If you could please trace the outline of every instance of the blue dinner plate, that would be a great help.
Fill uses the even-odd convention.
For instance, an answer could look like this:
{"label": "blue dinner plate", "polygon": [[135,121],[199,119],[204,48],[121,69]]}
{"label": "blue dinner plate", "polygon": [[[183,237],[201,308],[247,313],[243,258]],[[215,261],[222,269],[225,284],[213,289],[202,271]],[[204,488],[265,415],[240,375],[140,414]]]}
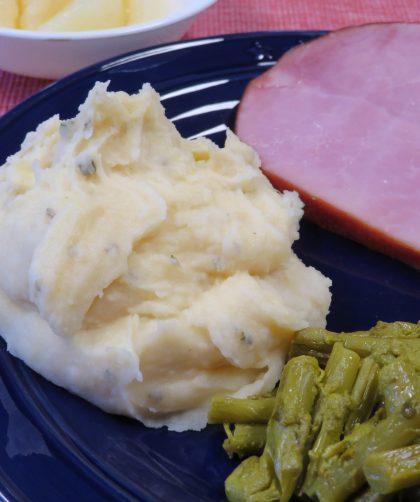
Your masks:
{"label": "blue dinner plate", "polygon": [[[0,344],[0,499],[24,501],[80,501],[125,500],[158,501],[224,501],[223,481],[235,465],[222,450],[223,433],[220,426],[208,426],[204,431],[179,433],[149,429],[133,420],[107,414],[79,398],[45,380],[7,353],[5,343]],[[73,116],[95,81],[110,81],[109,89],[136,92],[144,82],[150,82],[161,95],[168,114],[185,138],[205,134],[219,144],[223,144],[226,127],[233,127],[237,104],[248,81],[267,69],[290,47],[318,36],[320,32],[268,32],[225,36],[176,43],[131,53],[88,68],[46,88],[17,107],[0,120],[0,166],[8,155],[17,151],[26,133],[57,112],[64,118]],[[380,319],[416,321],[420,318],[420,274],[412,268],[303,221],[300,240],[295,245],[296,252],[306,263],[314,266],[333,280],[333,299],[327,325],[334,330],[366,329]]]}

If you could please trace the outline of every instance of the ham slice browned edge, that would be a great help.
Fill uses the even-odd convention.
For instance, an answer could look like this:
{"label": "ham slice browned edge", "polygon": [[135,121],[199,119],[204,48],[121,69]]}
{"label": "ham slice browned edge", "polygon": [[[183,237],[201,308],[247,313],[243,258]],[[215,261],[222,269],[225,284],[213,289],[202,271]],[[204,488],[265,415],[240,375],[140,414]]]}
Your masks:
{"label": "ham slice browned edge", "polygon": [[305,204],[305,215],[322,227],[357,241],[420,269],[420,61],[418,57],[420,44],[420,24],[385,23],[348,28],[334,32],[291,49],[269,70],[249,83],[242,97],[236,118],[235,129],[239,137],[254,148],[260,155],[264,172],[277,189],[297,190]]}

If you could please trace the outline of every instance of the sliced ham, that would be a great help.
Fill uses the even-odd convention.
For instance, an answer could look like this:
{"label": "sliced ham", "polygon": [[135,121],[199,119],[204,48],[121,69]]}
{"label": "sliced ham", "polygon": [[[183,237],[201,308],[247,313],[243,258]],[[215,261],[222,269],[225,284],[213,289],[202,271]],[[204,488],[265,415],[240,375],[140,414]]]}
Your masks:
{"label": "sliced ham", "polygon": [[306,205],[306,214],[318,224],[420,268],[420,24],[391,23],[370,25],[340,30],[290,50],[268,71],[249,83],[242,98],[236,121],[236,131],[240,138],[255,148],[261,157],[263,169],[276,187],[298,190]]}

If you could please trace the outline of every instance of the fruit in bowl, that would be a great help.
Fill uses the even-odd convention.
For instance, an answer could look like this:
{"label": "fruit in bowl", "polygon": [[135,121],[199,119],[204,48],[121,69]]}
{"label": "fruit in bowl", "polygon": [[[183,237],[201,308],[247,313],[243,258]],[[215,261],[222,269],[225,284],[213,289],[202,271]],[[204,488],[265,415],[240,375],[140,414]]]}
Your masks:
{"label": "fruit in bowl", "polygon": [[91,64],[116,55],[154,45],[170,42],[182,38],[195,16],[217,1],[215,0],[125,0],[35,0],[0,0],[0,69],[29,76],[54,79],[59,78]]}
{"label": "fruit in bowl", "polygon": [[184,7],[188,2],[181,0],[157,0],[153,2],[146,0],[92,0],[88,2],[84,0],[24,0],[20,3],[16,0],[0,0],[0,26],[20,29],[46,31],[81,31],[99,29],[104,29],[146,22],[174,13]]}

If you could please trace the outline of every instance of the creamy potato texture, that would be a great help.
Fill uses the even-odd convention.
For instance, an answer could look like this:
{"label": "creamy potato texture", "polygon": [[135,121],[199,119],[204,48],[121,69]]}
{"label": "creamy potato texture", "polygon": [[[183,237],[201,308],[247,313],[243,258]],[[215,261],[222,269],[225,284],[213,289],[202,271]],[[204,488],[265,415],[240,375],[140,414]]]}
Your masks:
{"label": "creamy potato texture", "polygon": [[330,300],[330,281],[313,268],[304,266],[290,248],[297,235],[303,205],[294,192],[277,193],[261,173],[257,154],[229,132],[224,149],[205,139],[185,140],[166,117],[156,92],[147,84],[137,95],[107,92],[107,84],[97,83],[74,119],[63,121],[56,115],[28,134],[20,150],[0,168],[0,331],[10,352],[50,380],[87,399],[107,411],[132,416],[151,426],[167,425],[172,430],[199,429],[205,425],[208,402],[212,394],[227,393],[242,396],[271,390],[278,378],[292,331],[311,325],[324,326]]}

